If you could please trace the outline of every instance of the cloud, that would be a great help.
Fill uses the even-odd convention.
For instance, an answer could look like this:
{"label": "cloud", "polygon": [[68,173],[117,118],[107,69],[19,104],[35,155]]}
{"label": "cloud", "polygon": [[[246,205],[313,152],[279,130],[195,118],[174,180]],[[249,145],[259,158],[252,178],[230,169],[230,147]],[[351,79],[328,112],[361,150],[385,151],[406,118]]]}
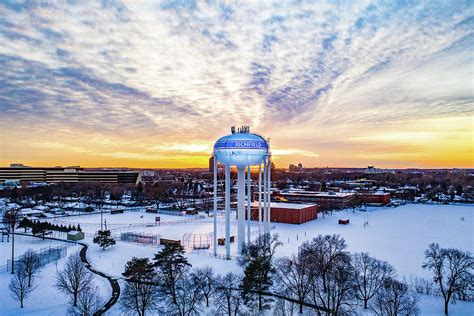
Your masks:
{"label": "cloud", "polygon": [[[254,130],[272,137],[272,142],[287,159],[318,159],[310,163],[326,163],[339,159],[328,142],[347,144],[365,136],[367,130],[381,134],[388,128],[397,136],[404,130],[403,122],[447,117],[460,117],[473,114],[472,48],[474,20],[471,2],[403,2],[359,1],[350,3],[298,1],[292,2],[252,2],[226,3],[187,1],[115,1],[56,3],[6,1],[0,4],[0,102],[3,151],[13,148],[10,133],[33,139],[25,149],[8,155],[23,161],[36,142],[46,137],[58,144],[66,144],[66,136],[80,135],[85,141],[83,150],[101,154],[115,153],[119,156],[140,160],[136,141],[159,152],[171,148],[168,153],[193,155],[207,150],[206,144],[227,132],[229,126],[247,124]],[[103,138],[122,146],[118,148],[102,148],[96,140]],[[349,146],[337,148],[344,156],[359,155],[360,151],[345,152]],[[379,144],[372,138],[364,141]],[[376,157],[378,152],[366,153]]]}

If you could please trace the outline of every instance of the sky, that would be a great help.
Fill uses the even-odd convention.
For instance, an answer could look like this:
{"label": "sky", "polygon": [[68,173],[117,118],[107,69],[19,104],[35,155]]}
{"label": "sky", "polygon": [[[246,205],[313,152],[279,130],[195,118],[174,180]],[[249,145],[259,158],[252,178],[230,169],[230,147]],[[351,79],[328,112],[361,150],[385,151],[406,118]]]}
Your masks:
{"label": "sky", "polygon": [[308,167],[352,167],[409,168],[474,167],[474,4],[470,1],[197,1],[0,1],[0,166],[18,162],[33,166],[80,165],[86,167],[141,167],[145,168],[206,167],[216,139],[229,133],[232,125],[244,125],[270,139],[273,158],[277,167],[300,163]]}

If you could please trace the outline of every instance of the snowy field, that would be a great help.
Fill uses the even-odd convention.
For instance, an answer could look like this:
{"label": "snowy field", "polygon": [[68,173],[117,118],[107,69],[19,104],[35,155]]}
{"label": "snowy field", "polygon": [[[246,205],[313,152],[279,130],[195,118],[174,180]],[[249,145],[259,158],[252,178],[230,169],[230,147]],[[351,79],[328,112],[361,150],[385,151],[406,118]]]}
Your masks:
{"label": "snowy field", "polygon": [[[395,267],[400,277],[407,276],[411,274],[423,277],[429,277],[430,273],[422,269],[421,265],[424,259],[424,252],[431,242],[438,242],[441,247],[453,247],[474,252],[474,206],[431,205],[410,204],[394,208],[368,208],[366,212],[354,212],[350,211],[334,212],[334,215],[323,218],[318,213],[318,220],[304,224],[299,227],[286,224],[276,224],[276,232],[280,235],[280,239],[285,245],[278,250],[279,255],[289,255],[296,251],[302,240],[308,240],[320,234],[339,234],[347,241],[349,252],[367,252],[371,255],[389,262]],[[350,225],[338,225],[338,219],[350,219]],[[364,222],[368,218],[369,225],[364,228]],[[298,234],[299,241],[296,240]]]}
{"label": "snowy field", "polygon": [[[394,265],[400,277],[412,275],[428,278],[430,273],[420,268],[424,258],[424,252],[430,242],[438,242],[443,247],[453,247],[474,252],[473,235],[474,227],[473,220],[474,208],[468,206],[426,205],[410,204],[394,208],[370,208],[365,212],[340,211],[322,218],[320,213],[317,220],[300,225],[272,223],[275,227],[271,233],[278,233],[284,245],[277,250],[277,256],[287,256],[296,252],[301,243],[320,234],[339,234],[346,239],[350,252],[367,252],[373,256],[385,260]],[[99,250],[94,247],[88,252],[91,259],[111,273],[116,275],[120,274],[126,261],[133,256],[151,256],[159,250],[153,247],[134,244],[119,241],[117,245],[105,251]],[[148,233],[160,233],[164,238],[181,239],[185,232],[201,233],[212,233],[212,219],[206,219],[204,223],[196,224],[192,223],[176,225],[138,228],[133,230]],[[233,268],[234,263],[206,257],[199,251],[200,255],[190,255],[191,262],[200,265],[202,260],[220,269],[228,270],[224,267],[230,264]],[[338,219],[350,219],[350,225],[338,225]],[[218,230],[222,235],[223,224],[220,219]],[[218,253],[225,253],[225,246],[219,246]],[[231,249],[235,253],[237,244],[233,243]],[[369,224],[364,228],[364,222],[368,219]],[[258,230],[257,226],[253,225],[251,230]]]}
{"label": "snowy field", "polygon": [[[155,217],[159,215],[161,223],[166,223],[171,224],[175,222],[187,222],[195,220],[198,220],[197,216],[178,216],[138,212],[127,212],[117,214],[103,213],[103,219],[109,229],[120,229],[127,230],[131,228],[147,226],[156,226]],[[49,222],[53,223],[66,225],[71,224],[75,225],[80,224],[83,231],[93,233],[97,231],[100,227],[100,222],[101,214],[87,214],[78,216],[65,217],[54,219],[48,219]]]}
{"label": "snowy field", "polygon": [[[49,263],[42,268],[41,273],[36,282],[36,288],[32,293],[25,301],[25,307],[21,309],[18,302],[12,298],[7,290],[0,297],[0,302],[1,310],[0,315],[10,316],[17,315],[47,315],[62,316],[68,314],[69,303],[70,297],[57,290],[54,286],[56,272],[61,269],[66,259],[66,257],[55,262]],[[94,281],[100,290],[100,296],[104,302],[111,296],[111,289],[107,280],[94,275]],[[8,289],[8,285],[11,276],[10,272],[3,270],[0,273],[0,282],[2,289]],[[31,241],[30,247],[23,247],[21,243],[15,243],[16,250],[20,253],[20,249],[28,250],[29,248],[34,249],[38,239]],[[76,253],[82,248],[78,245],[68,247],[67,254],[71,255]],[[50,245],[56,245],[61,242],[45,241],[40,248]],[[4,252],[2,247],[2,256]]]}
{"label": "snowy field", "polygon": [[[426,278],[431,274],[420,267],[424,259],[424,252],[430,242],[437,242],[443,247],[454,247],[474,253],[474,207],[469,206],[409,204],[395,208],[368,208],[366,212],[339,211],[325,217],[318,213],[318,220],[299,225],[272,223],[275,227],[271,233],[278,233],[283,244],[277,251],[277,256],[287,256],[295,253],[303,242],[321,234],[340,234],[346,241],[350,252],[367,252],[371,255],[387,261],[395,267],[400,279],[411,275]],[[104,215],[114,234],[126,231],[130,226],[130,231],[158,234],[165,238],[182,240],[184,233],[206,234],[212,232],[212,218],[199,218],[195,216],[178,216],[129,212],[122,214]],[[116,245],[104,251],[92,243],[92,235],[100,223],[100,215],[87,215],[60,219],[65,223],[80,223],[86,233],[85,242],[91,244],[87,253],[88,259],[95,268],[115,277],[120,277],[126,262],[133,257],[153,257],[159,250],[160,246],[146,246],[133,243],[118,241]],[[67,298],[52,288],[52,277],[56,269],[56,263],[46,265],[44,270],[42,286],[49,291],[36,291],[26,302],[25,314],[34,306],[39,315],[59,315],[66,309],[59,306],[67,302]],[[187,256],[191,264],[196,267],[208,265],[213,267],[216,272],[221,273],[241,271],[235,260],[227,261],[209,256],[213,250],[207,251],[188,251]],[[423,315],[442,315],[442,300],[433,296],[421,296],[420,306]],[[450,307],[451,315],[474,315],[474,303],[459,302]],[[17,255],[29,248],[42,248],[52,241],[43,241],[36,239],[17,244]],[[6,315],[19,315],[17,305],[5,294],[0,300],[1,306],[7,306]],[[104,279],[99,286],[103,289],[102,296],[110,295],[110,288]],[[121,315],[120,307],[117,303],[107,315]],[[219,236],[223,235],[223,219],[219,218],[218,228]],[[155,216],[160,216],[164,225],[154,226]],[[338,219],[350,219],[350,225],[338,225]],[[1,272],[0,281],[7,283],[9,274]],[[46,296],[45,292],[59,299],[41,301]],[[252,231],[258,231],[258,224],[252,223]],[[225,253],[224,246],[219,246],[218,253]],[[234,255],[237,249],[234,242],[231,248]],[[5,249],[1,248],[3,261]],[[232,231],[236,230],[233,223]],[[368,221],[368,225],[363,224]]]}
{"label": "snowy field", "polygon": [[[320,234],[339,234],[346,239],[350,252],[368,252],[373,256],[388,261],[396,268],[399,278],[414,276],[429,278],[431,273],[421,268],[424,257],[424,252],[430,242],[438,242],[443,247],[453,247],[474,252],[474,227],[474,208],[469,206],[430,205],[409,204],[395,208],[368,208],[367,212],[351,211],[334,212],[332,216],[322,218],[320,213],[317,220],[300,225],[284,224],[274,224],[273,233],[278,233],[283,244],[277,251],[277,256],[288,256],[295,252],[302,243]],[[89,250],[88,256],[95,266],[119,278],[125,264],[132,256],[153,258],[154,254],[159,250],[154,247],[144,246],[119,241],[116,246],[103,251],[94,246]],[[212,218],[204,220],[209,224],[189,224],[159,227],[148,227],[135,230],[149,233],[159,233],[165,238],[180,239],[185,232],[204,233],[212,231]],[[241,271],[235,260],[227,261],[206,256],[204,251],[198,251],[199,255],[192,252],[187,254],[189,261],[196,267],[210,265],[219,273]],[[438,298],[430,296],[422,296],[421,306],[424,315],[442,315],[442,301]],[[459,302],[451,307],[452,314],[463,315],[474,307],[472,303]],[[338,219],[350,219],[349,225],[338,225]],[[222,236],[223,221],[219,218],[218,231]],[[224,247],[219,245],[218,252],[225,253]],[[119,314],[118,305],[111,312]],[[235,253],[237,245],[233,244],[231,250]],[[253,225],[251,230],[256,230],[259,226]],[[364,226],[367,220],[369,225]]]}

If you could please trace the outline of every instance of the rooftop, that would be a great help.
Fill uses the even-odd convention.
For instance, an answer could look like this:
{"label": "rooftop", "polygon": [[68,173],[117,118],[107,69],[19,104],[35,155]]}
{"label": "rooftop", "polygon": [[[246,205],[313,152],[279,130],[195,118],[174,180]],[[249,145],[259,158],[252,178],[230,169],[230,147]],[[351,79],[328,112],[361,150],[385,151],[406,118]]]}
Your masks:
{"label": "rooftop", "polygon": [[[296,203],[276,202],[271,202],[270,205],[271,208],[276,208],[295,209],[304,209],[310,207],[316,206],[316,204],[300,204]],[[258,202],[254,202],[250,204],[253,207],[258,207]],[[262,209],[263,207],[263,201],[262,203]]]}
{"label": "rooftop", "polygon": [[329,192],[309,191],[289,191],[285,192],[282,192],[282,194],[287,195],[291,195],[300,196],[304,195],[318,197],[345,197],[354,195],[356,193],[348,192]]}

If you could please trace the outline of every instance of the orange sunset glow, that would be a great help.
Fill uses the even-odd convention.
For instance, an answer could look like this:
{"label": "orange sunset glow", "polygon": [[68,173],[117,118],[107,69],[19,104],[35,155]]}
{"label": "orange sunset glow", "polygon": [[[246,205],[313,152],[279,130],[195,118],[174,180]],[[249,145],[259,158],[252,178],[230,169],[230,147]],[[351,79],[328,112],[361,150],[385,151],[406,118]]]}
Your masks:
{"label": "orange sunset glow", "polygon": [[124,7],[85,4],[80,1],[69,6],[44,5],[21,10],[12,5],[0,4],[0,18],[6,22],[0,33],[0,107],[1,111],[0,166],[18,162],[33,166],[78,165],[85,167],[186,168],[206,168],[215,139],[228,133],[231,125],[248,125],[252,131],[269,137],[275,164],[282,169],[299,162],[308,167],[362,167],[373,165],[383,168],[474,168],[473,68],[471,11],[455,6],[445,8],[427,3],[415,7],[369,6],[360,1],[340,8],[333,4],[268,4],[256,2],[244,6],[197,3],[193,6],[160,6],[152,2],[124,1]]}

